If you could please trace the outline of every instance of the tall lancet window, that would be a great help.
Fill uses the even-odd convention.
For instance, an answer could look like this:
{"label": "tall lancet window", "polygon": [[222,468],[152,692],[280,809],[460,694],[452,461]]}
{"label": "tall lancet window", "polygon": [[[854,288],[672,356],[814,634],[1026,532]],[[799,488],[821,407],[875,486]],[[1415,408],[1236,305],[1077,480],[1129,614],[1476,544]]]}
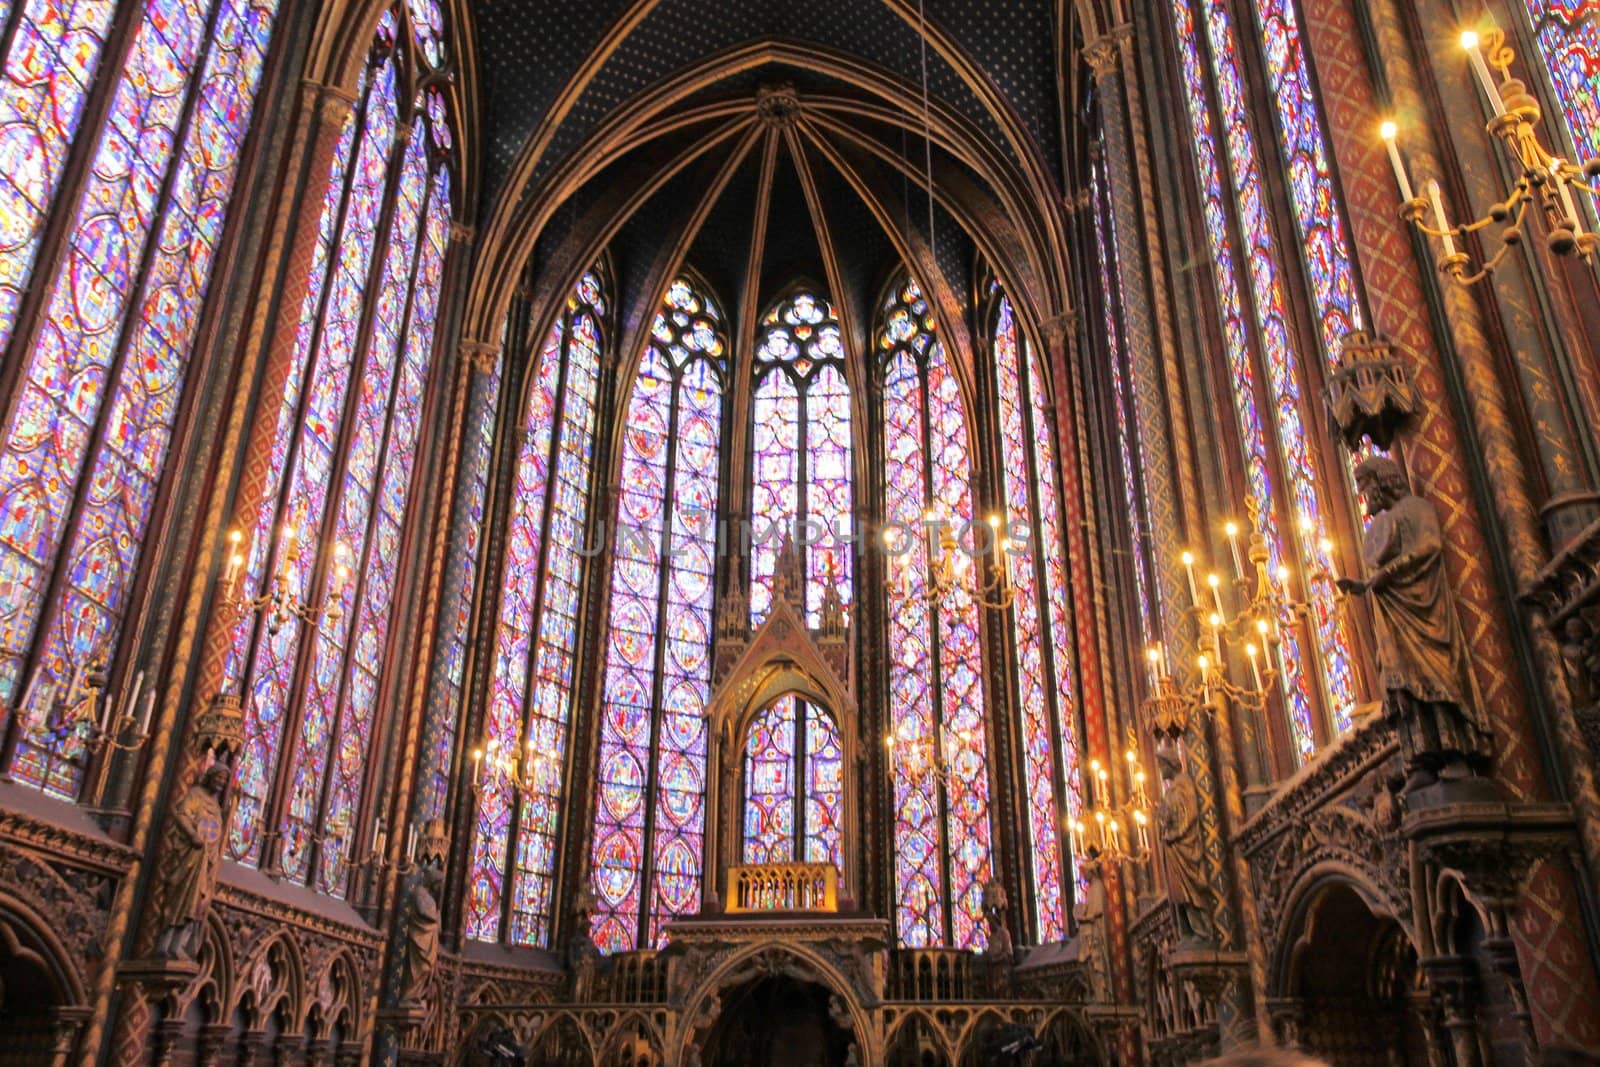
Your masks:
{"label": "tall lancet window", "polygon": [[412,820],[420,825],[428,819],[445,817],[470,657],[473,608],[479,585],[485,510],[503,370],[504,331],[501,354],[496,354],[486,373],[474,374],[467,404],[467,434],[461,450],[452,544],[444,583],[445,591],[428,717],[424,730],[416,812]]}
{"label": "tall lancet window", "polygon": [[[191,3],[21,0],[0,6],[0,218],[0,469],[0,730],[12,775],[65,797],[77,795],[86,757],[85,680],[90,668],[114,661],[181,401],[263,69],[278,0],[201,0]],[[68,171],[74,143],[85,149],[81,164]]]}
{"label": "tall lancet window", "polygon": [[1015,595],[1011,610],[1024,767],[1023,771],[1034,918],[1040,943],[1065,939],[1070,896],[1066,884],[1076,866],[1059,832],[1066,818],[1076,818],[1082,806],[1068,581],[1058,466],[1042,365],[1020,328],[1008,298],[998,291],[991,314],[1006,518],[1009,525],[1029,530],[1028,550],[1007,556]]}
{"label": "tall lancet window", "polygon": [[1577,160],[1581,162],[1600,157],[1600,9],[1587,0],[1526,0],[1528,11]]}
{"label": "tall lancet window", "polygon": [[658,945],[662,923],[698,908],[703,870],[706,732],[703,716],[709,696],[716,539],[724,397],[724,330],[720,312],[701,287],[682,278],[671,284],[633,381],[623,436],[600,737],[591,869],[598,904],[593,938],[603,952]]}
{"label": "tall lancet window", "polygon": [[845,373],[845,352],[837,315],[822,295],[801,289],[779,302],[764,318],[757,332],[754,374],[752,491],[751,609],[753,621],[762,621],[770,607],[777,559],[785,536],[811,541],[804,549],[807,624],[817,626],[825,588],[835,586],[848,616],[852,599],[852,558],[847,538],[853,534],[853,454],[850,392]]}
{"label": "tall lancet window", "polygon": [[483,761],[466,906],[466,933],[476,939],[548,946],[559,818],[563,808],[569,727],[571,721],[580,596],[589,523],[599,372],[609,300],[598,268],[583,274],[551,328],[533,373],[522,422],[523,436],[513,480],[491,657],[493,662],[486,712]]}
{"label": "tall lancet window", "polygon": [[[1319,467],[1308,435],[1301,358],[1291,337],[1281,264],[1267,212],[1269,204],[1256,154],[1229,15],[1212,0],[1205,0],[1208,38],[1199,36],[1192,0],[1171,0],[1177,42],[1217,291],[1250,492],[1259,506],[1257,521],[1268,546],[1272,571],[1294,560],[1300,575],[1332,571],[1327,552],[1321,547],[1326,520],[1325,497],[1336,489]],[[1320,662],[1334,728],[1347,729],[1354,693],[1349,639],[1331,585],[1313,582],[1314,648],[1305,647],[1292,617],[1282,620],[1284,685],[1294,746],[1302,761],[1316,751],[1318,690],[1315,665]],[[1325,341],[1342,324],[1360,321],[1337,212],[1316,208],[1315,200],[1333,195],[1317,172],[1327,166],[1319,135],[1291,114],[1294,182],[1301,226],[1314,257],[1324,261],[1311,269],[1324,280],[1314,283]],[[1225,144],[1233,197],[1249,266],[1250,304],[1259,335],[1268,404],[1263,418],[1243,295],[1236,269],[1219,146]],[[1217,140],[1204,64],[1208,43],[1226,141]],[[1274,496],[1272,437],[1287,481],[1286,500]],[[1301,91],[1298,83],[1285,80],[1282,92]]]}
{"label": "tall lancet window", "polygon": [[[931,607],[925,598],[932,566],[923,518],[930,515],[951,526],[964,553],[989,540],[985,524],[982,542],[974,540],[967,409],[958,380],[937,335],[934,313],[914,281],[903,279],[885,299],[877,335],[878,372],[882,374],[883,479],[890,576],[887,617],[889,660],[888,720],[897,748],[942,754],[955,770],[948,780],[917,774],[911,761],[901,760],[892,765],[892,799],[894,807],[896,925],[901,943],[910,946],[950,945],[977,950],[987,942],[981,912],[982,884],[991,874],[990,798],[978,604],[964,584]],[[975,560],[956,560],[974,574]]]}
{"label": "tall lancet window", "polygon": [[295,618],[246,617],[236,632],[227,668],[227,685],[242,688],[247,726],[228,851],[235,858],[335,894],[344,893],[393,627],[399,564],[413,485],[451,221],[451,135],[444,98],[424,48],[430,30],[401,7],[383,14],[357,102],[342,136],[322,209],[320,237],[304,302],[294,360],[277,416],[267,495],[255,519],[243,586],[251,596],[279,575],[302,602],[336,605],[314,630]]}

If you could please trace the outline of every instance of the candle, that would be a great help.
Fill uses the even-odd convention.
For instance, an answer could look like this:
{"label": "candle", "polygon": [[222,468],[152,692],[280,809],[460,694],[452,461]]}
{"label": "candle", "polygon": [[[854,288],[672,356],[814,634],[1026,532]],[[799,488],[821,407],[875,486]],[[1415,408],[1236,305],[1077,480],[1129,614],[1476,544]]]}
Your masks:
{"label": "candle", "polygon": [[1456,247],[1451,228],[1448,223],[1442,201],[1440,188],[1436,180],[1430,179],[1428,185],[1428,195],[1434,211],[1436,226],[1442,233],[1442,240],[1445,251],[1447,257],[1452,257],[1456,254]]}
{"label": "candle", "polygon": [[1159,652],[1153,646],[1147,650],[1148,678],[1153,690],[1158,683],[1159,679],[1158,663],[1159,665]]}
{"label": "candle", "polygon": [[1568,184],[1561,175],[1561,161],[1557,160],[1550,165],[1551,179],[1558,190],[1566,217],[1570,226],[1574,230],[1581,229],[1579,216],[1569,190]]}
{"label": "candle", "polygon": [[1147,818],[1142,810],[1136,810],[1133,815],[1139,848],[1143,850],[1148,850],[1149,846],[1147,823]]}
{"label": "candle", "polygon": [[153,712],[153,707],[156,691],[152,688],[144,692],[144,704],[139,716],[139,730],[141,735],[148,736],[149,729]]}
{"label": "candle", "polygon": [[1239,527],[1234,521],[1228,521],[1225,526],[1225,533],[1229,542],[1231,553],[1235,567],[1235,577],[1243,579],[1245,573],[1238,539]]}
{"label": "candle", "polygon": [[1492,79],[1479,47],[1479,36],[1475,31],[1468,30],[1463,32],[1460,39],[1462,47],[1468,52],[1470,61],[1482,89],[1487,98],[1496,117],[1504,116],[1505,110],[1500,94]]}
{"label": "candle", "polygon": [[475,748],[472,753],[473,767],[472,781],[475,787],[480,782],[481,765],[484,754],[482,748]]}
{"label": "candle", "polygon": [[[125,717],[132,717],[138,712],[140,692],[144,678],[144,671],[137,672],[131,687],[129,696],[124,705]],[[102,727],[108,733],[113,723],[110,706],[108,706],[106,720]]]}
{"label": "candle", "polygon": [[1263,689],[1257,661],[1258,650],[1254,643],[1248,643],[1245,647],[1255,688],[1259,692]]}
{"label": "candle", "polygon": [[1181,554],[1181,560],[1185,569],[1192,606],[1198,607],[1199,603],[1193,567],[1194,557],[1192,553],[1186,550]]}
{"label": "candle", "polygon": [[384,831],[379,828],[374,837],[373,852],[375,856],[382,856],[386,845],[386,835]]}
{"label": "candle", "polygon": [[1222,648],[1221,630],[1223,622],[1222,616],[1218,613],[1214,612],[1209,615],[1208,621],[1213,631],[1213,638],[1214,646],[1220,655]]}
{"label": "candle", "polygon": [[1383,140],[1404,201],[1408,203],[1415,199],[1415,195],[1396,144],[1397,127],[1393,121],[1385,121],[1380,128],[1380,135]]}
{"label": "candle", "polygon": [[1216,610],[1219,615],[1225,614],[1222,601],[1220,595],[1220,579],[1214,572],[1207,575],[1207,583],[1210,588],[1213,598]]}
{"label": "candle", "polygon": [[407,857],[415,859],[417,839],[417,828],[413,823],[408,829]]}
{"label": "candle", "polygon": [[1197,656],[1197,666],[1201,676],[1203,688],[1203,701],[1209,705],[1210,699],[1209,672],[1210,663],[1208,657],[1204,655]]}

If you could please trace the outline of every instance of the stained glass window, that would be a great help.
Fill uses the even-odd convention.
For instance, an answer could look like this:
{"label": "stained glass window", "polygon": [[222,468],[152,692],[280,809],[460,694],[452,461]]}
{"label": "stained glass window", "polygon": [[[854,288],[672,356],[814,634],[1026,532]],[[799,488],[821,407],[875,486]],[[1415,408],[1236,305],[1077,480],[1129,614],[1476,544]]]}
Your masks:
{"label": "stained glass window", "polygon": [[910,946],[950,945],[977,950],[987,942],[981,911],[982,884],[991,874],[990,796],[978,604],[965,584],[931,608],[925,598],[931,565],[925,516],[948,524],[958,543],[956,564],[969,570],[991,542],[991,527],[974,528],[966,402],[937,332],[935,314],[914,281],[903,278],[885,300],[877,336],[878,368],[882,375],[885,535],[891,578],[888,590],[889,722],[896,744],[912,752],[938,751],[955,769],[948,783],[914,772],[914,762],[902,759],[893,765],[896,925],[901,943]]}
{"label": "stained glass window", "polygon": [[842,337],[835,309],[822,296],[802,289],[781,301],[766,314],[757,333],[754,372],[752,534],[750,602],[753,622],[761,621],[770,607],[776,562],[785,536],[804,542],[807,625],[817,625],[826,587],[836,588],[848,616],[852,595],[853,562],[848,538],[853,532],[851,405]]}
{"label": "stained glass window", "polygon": [[[243,580],[249,594],[280,575],[298,601],[333,607],[313,629],[298,619],[245,618],[237,629],[227,668],[227,683],[242,690],[247,724],[229,843],[230,855],[333,894],[345,892],[383,674],[428,381],[451,217],[450,135],[441,109],[410,87],[403,53],[413,46],[399,12],[383,14],[361,95],[342,136],[322,213],[318,246],[300,318],[295,355],[276,423],[268,493],[256,517]],[[415,129],[409,140],[396,134],[408,119]]]}
{"label": "stained glass window", "polygon": [[491,655],[493,659],[484,730],[484,767],[479,788],[466,907],[466,933],[473,939],[548,946],[559,815],[562,811],[578,630],[578,605],[585,563],[595,440],[598,379],[608,301],[598,267],[581,276],[545,339],[524,404],[523,435],[515,468]]}
{"label": "stained glass window", "polygon": [[[1258,392],[1234,260],[1228,218],[1202,56],[1191,0],[1171,0],[1181,69],[1187,85],[1187,105],[1219,297],[1250,488],[1260,506],[1257,517],[1275,569],[1287,561],[1284,543],[1269,473],[1268,433],[1275,433],[1289,483],[1289,506],[1308,554],[1302,561],[1308,571],[1320,570],[1327,557],[1319,546],[1325,521],[1324,492],[1305,427],[1299,360],[1289,333],[1286,300],[1246,107],[1228,13],[1208,3],[1208,32],[1223,121],[1235,203],[1247,249],[1255,322],[1261,339],[1270,401],[1270,420],[1263,420],[1256,398]],[[1313,598],[1317,636],[1336,725],[1346,729],[1353,696],[1349,644],[1331,587],[1321,586]],[[1284,618],[1282,669],[1293,741],[1298,755],[1306,759],[1315,751],[1314,715],[1316,683],[1308,671],[1293,619]]]}
{"label": "stained glass window", "polygon": [[746,734],[743,765],[744,789],[741,860],[746,864],[802,862],[831,864],[842,870],[843,753],[837,727],[829,712],[793,695],[784,696],[754,717]]}
{"label": "stained glass window", "polygon": [[435,691],[423,737],[419,794],[413,822],[420,825],[428,819],[444,817],[466,680],[471,625],[481,554],[484,514],[504,357],[497,354],[487,374],[475,374],[469,402],[468,433],[462,451],[449,569],[445,578],[446,598],[440,617],[440,642],[436,662]]}
{"label": "stained glass window", "polygon": [[1127,386],[1130,374],[1119,314],[1122,305],[1122,283],[1116,257],[1119,249],[1104,160],[1095,161],[1091,171],[1091,191],[1102,313],[1113,389],[1112,404],[1118,444],[1118,457],[1128,512],[1135,592],[1142,636],[1147,645],[1160,641],[1160,628],[1152,595],[1153,577],[1145,538],[1146,522],[1140,483],[1135,480],[1135,469],[1143,464],[1140,428],[1134,414],[1132,393]]}
{"label": "stained glass window", "polygon": [[[0,726],[19,742],[11,770],[18,778],[70,798],[79,788],[88,723],[76,715],[88,669],[112,660],[178,413],[189,361],[224,228],[277,8],[276,0],[115,4],[105,0],[23,0],[0,8],[0,38],[6,48],[0,94],[0,347],[19,355],[20,373],[0,390],[11,411],[0,447]],[[87,137],[94,151],[73,197],[60,196],[69,146]],[[118,10],[125,11],[130,35],[124,54],[102,54]],[[28,293],[37,293],[37,316],[19,320]],[[48,248],[41,241],[55,220],[64,236]],[[88,107],[96,97],[106,103],[103,114]]]}
{"label": "stained glass window", "polygon": [[592,935],[605,953],[654,946],[667,919],[698,909],[703,868],[706,732],[703,716],[709,696],[725,343],[720,311],[700,286],[681,278],[670,285],[635,378],[626,413],[612,571],[609,632],[600,731],[595,826],[591,864],[597,909]]}
{"label": "stained glass window", "polygon": [[1007,530],[1027,531],[1026,543],[1007,554],[1010,582],[1015,591],[1011,614],[1024,767],[1025,808],[1037,938],[1041,943],[1065,939],[1070,902],[1067,878],[1075,878],[1075,861],[1063,846],[1059,828],[1082,809],[1068,585],[1057,467],[1041,364],[1019,327],[1009,299],[999,291],[994,302],[992,335]]}
{"label": "stained glass window", "polygon": [[1527,8],[1578,162],[1600,158],[1600,7],[1592,0],[1527,0]]}

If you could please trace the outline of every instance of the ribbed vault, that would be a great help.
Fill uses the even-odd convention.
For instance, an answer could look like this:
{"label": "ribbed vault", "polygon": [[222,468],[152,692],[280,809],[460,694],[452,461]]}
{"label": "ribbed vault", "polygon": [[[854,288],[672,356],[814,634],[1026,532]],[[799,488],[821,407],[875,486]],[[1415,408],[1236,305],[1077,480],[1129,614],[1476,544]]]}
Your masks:
{"label": "ribbed vault", "polygon": [[[749,336],[760,306],[794,277],[812,277],[829,289],[858,352],[865,343],[873,298],[888,275],[908,265],[933,299],[956,353],[971,351],[967,331],[977,263],[993,267],[1028,321],[1048,321],[1068,308],[1061,150],[1066,128],[1060,72],[1073,21],[1057,3],[928,3],[924,12],[914,0],[835,0],[817,5],[660,0],[556,14],[537,0],[498,0],[479,11],[479,41],[486,86],[485,193],[465,328],[468,337],[495,339],[514,285],[532,276],[534,322],[546,322],[581,269],[606,252],[617,272],[622,352],[635,353],[667,283],[683,268],[699,271],[723,302],[736,336]],[[561,64],[540,66],[542,38],[565,34]],[[931,214],[926,189],[930,163],[935,193]]]}

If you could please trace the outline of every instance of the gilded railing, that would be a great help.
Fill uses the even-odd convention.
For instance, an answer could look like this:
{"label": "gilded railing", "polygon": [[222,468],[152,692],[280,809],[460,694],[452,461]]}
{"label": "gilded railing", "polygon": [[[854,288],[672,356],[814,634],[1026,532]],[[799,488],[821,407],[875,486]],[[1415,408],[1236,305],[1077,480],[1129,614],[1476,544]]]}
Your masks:
{"label": "gilded railing", "polygon": [[731,913],[764,912],[836,912],[838,908],[838,870],[832,863],[775,863],[730,867],[728,873],[729,887],[727,911]]}

